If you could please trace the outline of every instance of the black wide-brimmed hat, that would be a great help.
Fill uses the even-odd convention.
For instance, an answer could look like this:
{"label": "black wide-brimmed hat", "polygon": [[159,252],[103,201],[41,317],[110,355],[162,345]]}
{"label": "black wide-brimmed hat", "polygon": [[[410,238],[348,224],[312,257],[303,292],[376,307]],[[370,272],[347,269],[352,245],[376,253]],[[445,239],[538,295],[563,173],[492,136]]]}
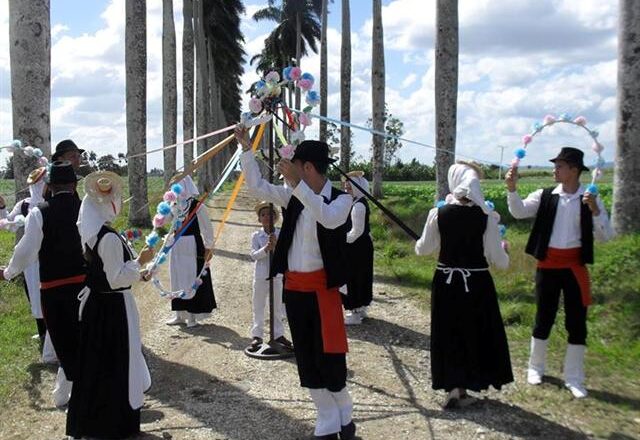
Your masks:
{"label": "black wide-brimmed hat", "polygon": [[324,142],[313,140],[307,140],[300,143],[296,148],[295,153],[291,160],[295,160],[298,159],[304,161],[326,163],[331,163],[336,162],[336,159],[330,157],[330,147]]}
{"label": "black wide-brimmed hat", "polygon": [[568,163],[576,166],[582,170],[580,171],[589,171],[589,169],[585,166],[583,161],[584,157],[584,152],[576,148],[570,147],[563,147],[557,157],[550,159],[551,162],[555,162],[559,160],[564,161]]}
{"label": "black wide-brimmed hat", "polygon": [[70,139],[66,139],[59,142],[56,146],[54,154],[52,156],[52,161],[59,160],[61,155],[69,151],[78,151],[81,155],[85,150],[78,148],[76,144]]}
{"label": "black wide-brimmed hat", "polygon": [[49,171],[46,178],[46,182],[49,184],[64,184],[73,183],[77,182],[80,178],[76,176],[75,172],[72,165],[70,161],[56,161],[51,164]]}

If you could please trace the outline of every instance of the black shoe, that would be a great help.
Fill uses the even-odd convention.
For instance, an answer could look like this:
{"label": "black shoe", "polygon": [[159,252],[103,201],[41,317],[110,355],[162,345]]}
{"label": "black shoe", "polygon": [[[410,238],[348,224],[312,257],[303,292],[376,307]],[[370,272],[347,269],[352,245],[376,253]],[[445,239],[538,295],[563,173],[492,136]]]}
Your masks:
{"label": "black shoe", "polygon": [[355,438],[356,429],[356,425],[352,420],[348,425],[344,426],[341,427],[341,429],[339,437],[340,440],[351,440]]}
{"label": "black shoe", "polygon": [[293,350],[293,344],[284,336],[280,336],[273,341],[276,342],[288,349],[291,350]]}
{"label": "black shoe", "polygon": [[338,434],[336,433],[332,434],[331,434],[320,436],[314,436],[314,439],[321,440],[339,440]]}
{"label": "black shoe", "polygon": [[253,338],[248,348],[248,351],[253,353],[254,352],[258,351],[258,350],[261,346],[263,342],[262,338],[257,337],[253,337]]}

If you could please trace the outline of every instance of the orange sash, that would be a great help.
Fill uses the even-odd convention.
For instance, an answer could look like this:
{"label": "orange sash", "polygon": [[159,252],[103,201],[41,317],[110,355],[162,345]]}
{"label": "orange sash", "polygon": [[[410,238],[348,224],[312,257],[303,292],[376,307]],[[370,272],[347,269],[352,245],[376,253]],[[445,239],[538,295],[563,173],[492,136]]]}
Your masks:
{"label": "orange sash", "polygon": [[323,349],[324,353],[344,353],[348,352],[347,336],[342,311],[342,302],[338,288],[327,288],[326,274],[324,269],[312,272],[295,272],[287,271],[285,274],[285,290],[308,293],[315,293],[317,298],[320,315]]}
{"label": "orange sash", "polygon": [[550,247],[544,260],[538,261],[537,267],[541,269],[571,269],[575,277],[580,288],[583,306],[588,307],[592,302],[590,287],[590,281],[588,269],[581,261],[581,248],[559,249]]}

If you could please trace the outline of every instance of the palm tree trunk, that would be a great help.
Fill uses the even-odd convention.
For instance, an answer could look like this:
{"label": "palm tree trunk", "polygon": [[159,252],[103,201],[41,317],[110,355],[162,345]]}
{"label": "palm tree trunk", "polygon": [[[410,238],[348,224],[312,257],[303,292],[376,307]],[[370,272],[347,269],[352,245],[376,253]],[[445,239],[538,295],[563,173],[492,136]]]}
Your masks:
{"label": "palm tree trunk", "polygon": [[[341,62],[341,120],[344,122],[350,122],[351,77],[351,41],[350,18],[350,7],[349,0],[342,0],[342,21]],[[343,124],[340,129],[341,139],[341,151],[340,155],[342,170],[350,170],[351,146],[351,137],[350,128]]]}
{"label": "palm tree trunk", "polygon": [[[183,38],[182,42],[183,62],[183,140],[192,139],[194,134],[194,41],[193,18],[193,0],[183,0],[183,14],[184,18],[183,25]],[[193,160],[194,156],[194,144],[192,142],[183,144],[183,159],[185,166]]]}
{"label": "palm tree trunk", "polygon": [[[328,79],[327,76],[327,27],[328,5],[328,0],[322,0],[321,25],[321,37],[320,60],[320,115],[326,117],[327,113]],[[326,143],[327,135],[327,122],[321,119],[319,127],[319,140]]]}
{"label": "palm tree trunk", "polygon": [[448,169],[455,161],[456,128],[457,110],[458,66],[458,0],[437,0],[435,70],[436,145],[438,149],[435,158],[436,165],[437,199],[442,201],[449,192],[447,178]]}
{"label": "palm tree trunk", "polygon": [[[163,100],[162,104],[163,110],[163,142],[165,146],[175,144],[177,137],[177,102],[176,43],[175,28],[173,14],[173,0],[163,0],[163,32],[162,36],[163,68]],[[164,150],[164,180],[166,186],[171,178],[176,172],[176,148],[173,148]]]}
{"label": "palm tree trunk", "polygon": [[[24,146],[29,145],[40,148],[47,157],[51,150],[50,110],[51,82],[50,42],[51,38],[50,23],[50,0],[35,0],[31,1],[9,0],[9,24],[13,137],[22,141]],[[13,157],[16,201],[20,200],[29,195],[26,179],[28,175],[37,165],[37,160],[16,151]]]}
{"label": "palm tree trunk", "polygon": [[[372,43],[372,123],[373,129],[380,132],[384,132],[385,88],[385,68],[384,53],[383,32],[381,12],[381,0],[373,0],[373,20]],[[372,165],[373,173],[373,195],[376,197],[382,197],[382,183],[384,160],[384,137],[377,135],[373,135],[373,161]]]}
{"label": "palm tree trunk", "polygon": [[[209,76],[208,80],[210,93],[209,94],[209,110],[210,114],[209,121],[208,130],[212,131],[222,126],[219,126],[221,108],[219,99],[220,95],[216,77],[215,66],[215,62],[213,50],[210,44],[207,44],[208,48],[208,70]],[[208,164],[209,172],[212,187],[217,180],[221,172],[221,162],[223,158],[221,154],[217,154]],[[210,148],[220,140],[221,136],[209,137],[208,148]]]}
{"label": "palm tree trunk", "polygon": [[617,147],[615,164],[612,223],[617,233],[636,233],[640,231],[640,111],[640,58],[638,54],[640,50],[640,41],[637,36],[640,32],[640,2],[632,0],[621,0],[619,4],[618,95],[617,128]]}
{"label": "palm tree trunk", "polygon": [[[146,109],[146,67],[147,63],[146,54],[146,0],[126,0],[125,52],[127,148],[128,155],[146,153],[146,124],[147,120]],[[132,226],[141,227],[147,227],[151,226],[148,208],[146,168],[146,155],[128,159],[128,176],[130,193],[133,197],[129,209],[129,221]]]}
{"label": "palm tree trunk", "polygon": [[[194,0],[194,27],[196,54],[196,131],[198,136],[206,133],[208,128],[210,99],[209,94],[208,58],[203,23],[203,0]],[[198,172],[198,186],[201,191],[206,190],[209,178],[207,167],[201,167]],[[207,144],[206,140],[198,140],[197,147],[198,154],[202,154],[207,148]]]}
{"label": "palm tree trunk", "polygon": [[[299,11],[296,16],[296,62],[298,67],[301,67],[301,38],[302,40],[301,27],[302,17]],[[295,94],[295,108],[300,110],[301,106],[301,92],[300,88],[296,87]]]}

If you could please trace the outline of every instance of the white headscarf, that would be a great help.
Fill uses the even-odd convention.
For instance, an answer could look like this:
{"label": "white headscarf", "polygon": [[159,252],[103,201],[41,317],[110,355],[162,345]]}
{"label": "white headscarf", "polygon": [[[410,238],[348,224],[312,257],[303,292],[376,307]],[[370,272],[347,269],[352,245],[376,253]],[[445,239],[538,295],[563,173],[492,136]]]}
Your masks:
{"label": "white headscarf", "polygon": [[46,179],[42,178],[35,183],[30,185],[29,184],[30,200],[30,206],[35,206],[40,203],[44,201],[43,192],[45,184],[45,180]]}
{"label": "white headscarf", "polygon": [[190,175],[186,175],[178,184],[183,187],[183,197],[186,199],[199,195],[199,192]]}
{"label": "white headscarf", "polygon": [[[368,193],[369,193],[369,184],[366,178],[365,177],[351,176],[350,177],[351,179],[361,187]],[[353,194],[354,200],[358,200],[363,197],[364,197],[364,195],[356,186],[352,184],[351,186]]]}
{"label": "white headscarf", "polygon": [[100,203],[89,196],[85,194],[80,209],[77,224],[81,239],[82,246],[88,243],[90,239],[96,236],[104,224],[113,221],[120,211],[122,201],[118,200],[107,203]]}
{"label": "white headscarf", "polygon": [[447,203],[458,202],[466,198],[482,209],[485,214],[490,215],[492,211],[486,206],[484,197],[481,189],[477,171],[470,166],[462,163],[458,163],[451,166],[448,171],[448,182],[451,193],[447,197]]}

